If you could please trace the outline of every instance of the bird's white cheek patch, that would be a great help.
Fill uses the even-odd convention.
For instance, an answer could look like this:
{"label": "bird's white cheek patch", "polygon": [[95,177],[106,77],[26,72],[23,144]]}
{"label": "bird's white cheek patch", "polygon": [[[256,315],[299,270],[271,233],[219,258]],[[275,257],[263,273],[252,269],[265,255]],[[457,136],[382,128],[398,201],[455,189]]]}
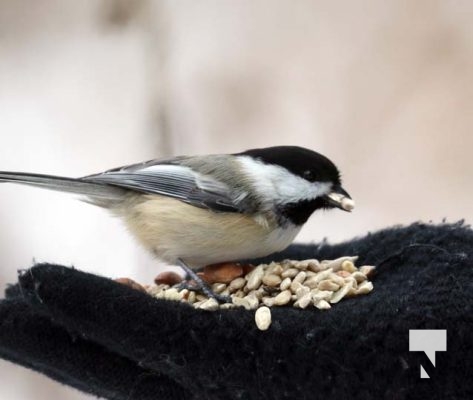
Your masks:
{"label": "bird's white cheek patch", "polygon": [[323,182],[317,183],[312,183],[291,173],[281,166],[266,164],[251,157],[247,156],[240,156],[239,158],[243,171],[249,176],[253,183],[256,190],[261,197],[270,199],[275,202],[284,204],[304,200],[313,199],[329,192],[332,184]]}

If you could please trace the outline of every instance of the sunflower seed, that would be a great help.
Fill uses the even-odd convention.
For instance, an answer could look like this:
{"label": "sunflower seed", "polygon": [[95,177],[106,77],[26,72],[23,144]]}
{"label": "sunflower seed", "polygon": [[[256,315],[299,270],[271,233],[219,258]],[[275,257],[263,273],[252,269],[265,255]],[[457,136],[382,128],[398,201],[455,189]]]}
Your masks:
{"label": "sunflower seed", "polygon": [[270,327],[271,323],[271,312],[269,308],[265,306],[258,308],[255,313],[255,322],[258,329],[262,331],[266,330]]}

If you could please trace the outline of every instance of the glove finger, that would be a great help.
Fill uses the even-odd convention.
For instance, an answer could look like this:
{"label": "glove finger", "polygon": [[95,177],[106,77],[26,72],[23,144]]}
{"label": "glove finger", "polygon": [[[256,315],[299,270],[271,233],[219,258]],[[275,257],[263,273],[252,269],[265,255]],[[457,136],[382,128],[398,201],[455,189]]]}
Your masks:
{"label": "glove finger", "polygon": [[73,335],[54,323],[46,315],[41,315],[20,299],[0,301],[0,356],[6,359],[42,373],[53,379],[76,388],[84,392],[110,399],[138,399],[143,400],[166,399],[189,399],[189,393],[168,377],[140,367],[133,361],[112,353],[98,344],[89,342],[80,337]]}

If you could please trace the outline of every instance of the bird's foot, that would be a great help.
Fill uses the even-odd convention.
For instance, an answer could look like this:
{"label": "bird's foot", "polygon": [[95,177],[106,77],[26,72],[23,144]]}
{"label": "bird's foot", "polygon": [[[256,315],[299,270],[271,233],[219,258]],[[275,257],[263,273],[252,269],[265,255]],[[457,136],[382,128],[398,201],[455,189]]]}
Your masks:
{"label": "bird's foot", "polygon": [[232,301],[231,297],[219,294],[214,292],[210,287],[198,274],[185,264],[184,260],[178,259],[179,266],[186,272],[186,280],[182,281],[179,285],[179,289],[187,289],[193,291],[199,291],[206,295],[206,296],[215,300],[219,303],[231,303]]}

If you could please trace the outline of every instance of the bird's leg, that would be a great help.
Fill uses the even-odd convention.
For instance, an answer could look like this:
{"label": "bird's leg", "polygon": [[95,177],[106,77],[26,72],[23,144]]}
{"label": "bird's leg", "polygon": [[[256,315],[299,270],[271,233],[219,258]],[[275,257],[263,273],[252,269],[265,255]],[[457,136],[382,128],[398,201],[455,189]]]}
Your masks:
{"label": "bird's leg", "polygon": [[[182,282],[180,285],[181,288],[185,288],[189,290],[195,291],[199,291],[203,292],[206,296],[215,300],[220,303],[232,303],[230,296],[226,296],[215,293],[203,279],[185,263],[182,259],[178,258],[177,261],[179,265],[186,273],[186,281]],[[196,284],[194,285],[187,282],[192,279]]]}

